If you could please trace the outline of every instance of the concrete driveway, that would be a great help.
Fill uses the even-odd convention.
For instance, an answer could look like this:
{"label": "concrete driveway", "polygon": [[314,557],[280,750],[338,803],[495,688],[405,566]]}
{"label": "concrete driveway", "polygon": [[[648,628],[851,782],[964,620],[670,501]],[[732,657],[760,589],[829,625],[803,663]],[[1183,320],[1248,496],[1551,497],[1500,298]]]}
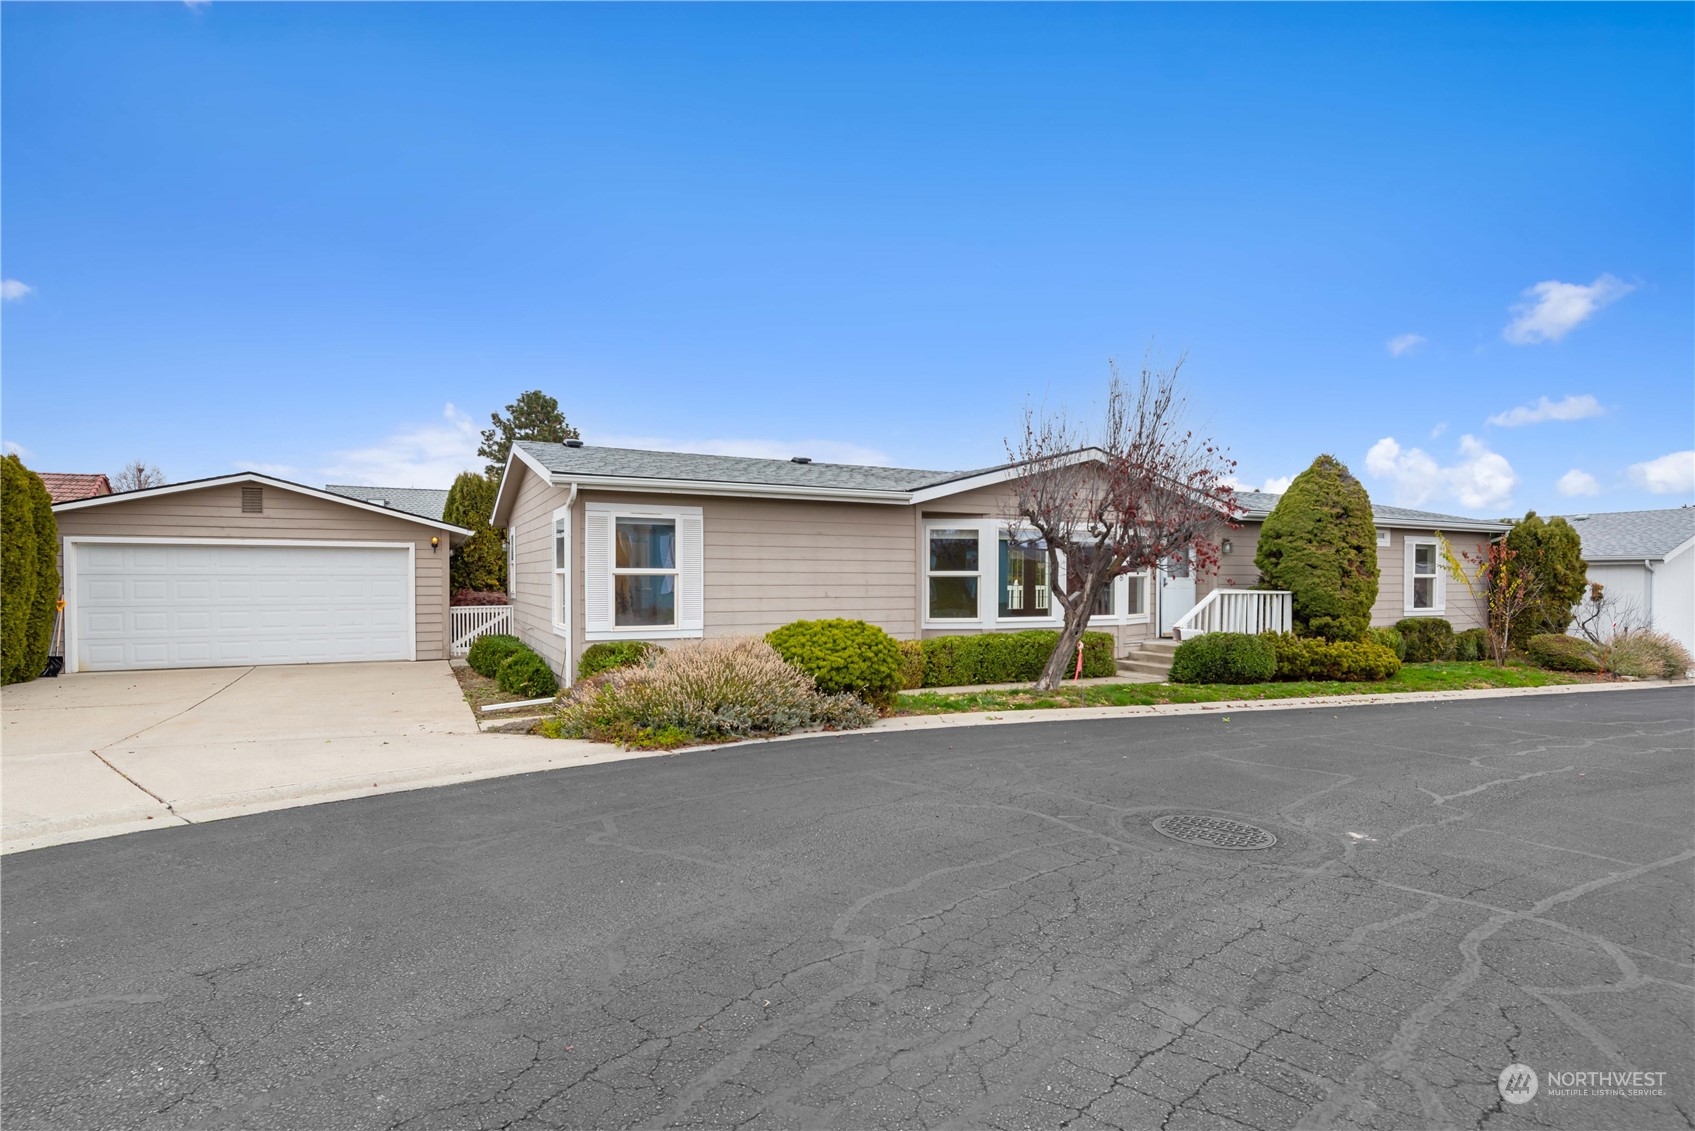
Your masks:
{"label": "concrete driveway", "polygon": [[446,661],[193,669],[75,675],[12,686],[0,701],[1,847],[12,850],[273,808],[556,765],[564,751],[546,740],[481,734]]}

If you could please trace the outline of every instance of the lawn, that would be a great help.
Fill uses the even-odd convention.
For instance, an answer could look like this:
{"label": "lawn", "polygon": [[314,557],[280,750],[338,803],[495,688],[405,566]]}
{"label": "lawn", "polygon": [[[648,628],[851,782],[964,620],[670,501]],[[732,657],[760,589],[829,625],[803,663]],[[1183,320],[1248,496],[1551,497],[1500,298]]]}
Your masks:
{"label": "lawn", "polygon": [[1404,665],[1396,677],[1376,682],[1337,682],[1309,681],[1250,684],[1120,684],[1062,688],[1044,694],[1022,689],[948,694],[944,689],[901,693],[894,713],[912,715],[997,710],[1021,710],[1089,706],[1144,706],[1165,704],[1298,698],[1334,695],[1370,695],[1466,689],[1541,687],[1594,681],[1596,677],[1549,671],[1514,662],[1503,668],[1488,662],[1444,662]]}

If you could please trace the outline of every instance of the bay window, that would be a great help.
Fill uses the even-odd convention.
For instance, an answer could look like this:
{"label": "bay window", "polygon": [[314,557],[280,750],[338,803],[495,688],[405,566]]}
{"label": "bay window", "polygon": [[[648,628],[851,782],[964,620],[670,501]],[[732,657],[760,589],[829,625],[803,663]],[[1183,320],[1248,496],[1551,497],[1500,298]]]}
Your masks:
{"label": "bay window", "polygon": [[980,600],[982,529],[975,525],[936,525],[928,528],[926,553],[927,567],[926,617],[931,620],[975,621],[981,619]]}
{"label": "bay window", "polygon": [[1047,543],[1038,536],[1016,537],[1003,530],[998,536],[999,556],[998,617],[1003,619],[1018,618],[1052,618],[1059,611],[1049,592],[1049,560]]}

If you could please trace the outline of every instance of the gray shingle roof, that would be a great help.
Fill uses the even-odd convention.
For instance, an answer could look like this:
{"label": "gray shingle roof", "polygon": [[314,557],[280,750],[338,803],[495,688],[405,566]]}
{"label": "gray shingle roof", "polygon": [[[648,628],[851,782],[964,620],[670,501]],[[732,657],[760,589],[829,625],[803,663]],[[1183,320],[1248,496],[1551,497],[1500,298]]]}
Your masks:
{"label": "gray shingle roof", "polygon": [[359,485],[325,485],[325,491],[442,522],[448,492],[446,490],[363,486]]}
{"label": "gray shingle roof", "polygon": [[1695,508],[1670,508],[1655,510],[1580,514],[1564,516],[1580,534],[1584,558],[1591,560],[1630,559],[1659,559],[1695,536]]}
{"label": "gray shingle roof", "polygon": [[551,472],[569,476],[635,478],[732,484],[869,491],[909,491],[974,473],[920,470],[825,463],[798,464],[785,460],[640,450],[586,445],[576,449],[557,443],[520,441],[519,446]]}
{"label": "gray shingle roof", "polygon": [[[1484,528],[1505,531],[1508,525],[1487,520],[1378,504],[1374,503],[1372,509],[1375,522],[1382,526],[1398,527],[1470,529]],[[1246,518],[1262,518],[1274,508],[1281,496],[1277,494],[1249,491],[1237,491],[1236,500],[1246,508]]]}

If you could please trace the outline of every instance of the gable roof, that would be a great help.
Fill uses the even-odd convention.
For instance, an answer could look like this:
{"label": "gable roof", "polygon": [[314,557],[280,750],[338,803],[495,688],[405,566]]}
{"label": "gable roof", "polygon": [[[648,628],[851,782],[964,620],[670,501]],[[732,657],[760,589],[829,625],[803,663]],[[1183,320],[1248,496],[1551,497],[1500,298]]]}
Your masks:
{"label": "gable roof", "polygon": [[68,473],[36,472],[47,489],[53,504],[113,493],[111,483],[105,473]]}
{"label": "gable roof", "polygon": [[[1372,503],[1374,523],[1381,527],[1444,530],[1458,530],[1500,533],[1510,529],[1510,525],[1501,522],[1377,504]],[[1245,509],[1242,518],[1252,520],[1263,520],[1276,505],[1282,495],[1253,491],[1236,491],[1236,500]]]}
{"label": "gable roof", "polygon": [[1580,514],[1563,516],[1579,532],[1584,559],[1592,561],[1627,560],[1662,560],[1695,537],[1695,508],[1683,507],[1652,510]]}
{"label": "gable roof", "polygon": [[467,537],[471,536],[471,530],[419,515],[372,504],[357,498],[352,498],[255,472],[241,472],[235,474],[184,481],[158,487],[114,493],[55,504],[52,508],[55,513],[127,502],[135,499],[159,497],[181,492],[234,484],[252,483],[276,488],[386,516],[416,522]]}
{"label": "gable roof", "polygon": [[448,490],[365,486],[359,485],[325,485],[324,491],[435,520],[442,520],[448,494]]}
{"label": "gable roof", "polygon": [[571,447],[561,443],[522,441],[515,445],[549,472],[572,479],[611,478],[750,486],[768,486],[850,491],[907,492],[965,473],[812,462],[591,446]]}

